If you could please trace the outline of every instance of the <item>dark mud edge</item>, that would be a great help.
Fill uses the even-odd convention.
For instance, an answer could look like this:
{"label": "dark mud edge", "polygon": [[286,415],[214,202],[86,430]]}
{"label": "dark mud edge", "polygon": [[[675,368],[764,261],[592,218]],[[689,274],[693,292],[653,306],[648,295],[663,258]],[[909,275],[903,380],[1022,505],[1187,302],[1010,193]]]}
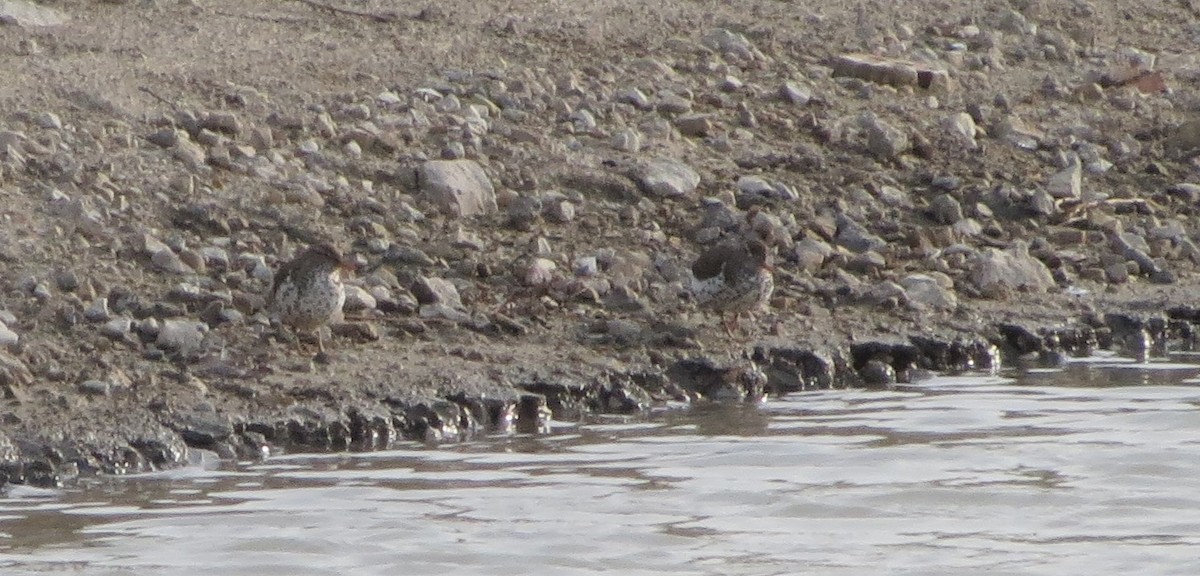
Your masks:
{"label": "dark mud edge", "polygon": [[1005,361],[1055,362],[1068,355],[1082,355],[1098,349],[1113,349],[1143,357],[1171,343],[1195,344],[1200,308],[1180,308],[1154,314],[1111,314],[1086,317],[1069,326],[1041,327],[1002,323],[973,338],[944,339],[912,335],[905,341],[866,341],[831,350],[756,346],[740,359],[722,362],[703,355],[676,361],[665,366],[618,373],[596,373],[554,378],[533,376],[502,391],[448,391],[432,397],[399,397],[369,394],[350,398],[333,398],[264,415],[217,416],[217,412],[149,411],[146,421],[110,426],[100,417],[81,431],[64,431],[52,440],[12,437],[0,428],[0,488],[10,483],[53,488],[87,475],[139,473],[179,467],[188,462],[189,449],[213,450],[223,458],[261,458],[273,449],[331,451],[383,449],[402,438],[433,443],[460,441],[477,435],[512,432],[533,433],[545,430],[549,419],[570,420],[597,413],[635,413],[669,400],[753,401],[766,396],[806,390],[855,387],[885,387],[920,379],[925,373],[996,369]]}

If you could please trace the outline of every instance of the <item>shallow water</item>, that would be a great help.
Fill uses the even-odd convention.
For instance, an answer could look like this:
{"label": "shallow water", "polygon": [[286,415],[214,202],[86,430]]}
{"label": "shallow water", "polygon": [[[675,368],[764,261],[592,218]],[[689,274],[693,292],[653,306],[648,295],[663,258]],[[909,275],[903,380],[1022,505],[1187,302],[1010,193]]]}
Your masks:
{"label": "shallow water", "polygon": [[385,453],[280,455],[261,463],[212,463],[166,474],[92,481],[81,487],[56,492],[14,487],[0,501],[0,574],[394,575],[399,574],[947,574],[1199,574],[1200,551],[1200,356],[1142,363],[1105,355],[1071,363],[1063,368],[937,378],[892,391],[822,391],[792,395],[756,406],[710,405],[661,411],[648,417],[556,424],[553,435],[492,438],[434,448],[413,443]]}

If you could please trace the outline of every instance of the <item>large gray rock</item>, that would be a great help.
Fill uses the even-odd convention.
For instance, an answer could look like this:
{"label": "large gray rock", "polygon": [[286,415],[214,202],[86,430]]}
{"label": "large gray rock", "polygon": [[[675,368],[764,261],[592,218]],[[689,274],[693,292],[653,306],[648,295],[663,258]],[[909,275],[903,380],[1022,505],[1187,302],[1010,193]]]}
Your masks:
{"label": "large gray rock", "polygon": [[2,322],[0,322],[0,347],[15,347],[19,342],[19,338],[18,334],[10,329]]}
{"label": "large gray rock", "polygon": [[953,310],[958,306],[957,297],[952,289],[952,281],[944,275],[940,278],[924,274],[911,274],[900,281],[906,293],[909,306],[915,309],[930,309]]}
{"label": "large gray rock", "polygon": [[1054,286],[1053,276],[1047,266],[1037,259],[1028,254],[1028,247],[1022,242],[1018,242],[1006,251],[988,247],[976,257],[970,273],[970,280],[983,295],[991,297],[998,297],[1014,290],[1023,290],[1037,293],[1044,292]]}
{"label": "large gray rock", "polygon": [[909,138],[905,132],[885,122],[874,114],[868,112],[859,117],[860,124],[866,135],[868,149],[873,155],[882,160],[888,160],[893,159],[908,151],[911,145]]}
{"label": "large gray rock", "polygon": [[444,278],[421,276],[414,281],[411,287],[411,291],[421,305],[439,304],[459,309],[463,307],[460,295],[454,284]]}
{"label": "large gray rock", "polygon": [[645,193],[660,197],[682,197],[689,196],[695,191],[701,180],[700,176],[694,169],[679,161],[667,159],[659,159],[650,161],[642,167],[637,175],[637,179],[642,189]]}
{"label": "large gray rock", "polygon": [[498,211],[495,189],[480,164],[468,159],[458,160],[437,160],[425,162],[418,169],[419,190],[448,214],[463,217],[492,214]]}
{"label": "large gray rock", "polygon": [[185,354],[189,354],[199,350],[203,342],[204,334],[208,331],[208,327],[205,323],[188,320],[177,320],[171,319],[163,321],[156,338],[156,344],[159,348],[178,351]]}
{"label": "large gray rock", "polygon": [[25,27],[57,26],[66,22],[68,18],[64,13],[56,9],[42,6],[30,1],[22,0],[0,0],[0,25],[11,23]]}
{"label": "large gray rock", "polygon": [[1050,177],[1047,181],[1045,189],[1052,197],[1060,199],[1079,199],[1082,192],[1082,169],[1079,157],[1075,154],[1071,154],[1068,166]]}
{"label": "large gray rock", "polygon": [[845,215],[838,215],[836,220],[837,232],[834,239],[837,244],[857,253],[862,253],[872,250],[881,250],[888,244],[884,239],[872,233],[856,221]]}

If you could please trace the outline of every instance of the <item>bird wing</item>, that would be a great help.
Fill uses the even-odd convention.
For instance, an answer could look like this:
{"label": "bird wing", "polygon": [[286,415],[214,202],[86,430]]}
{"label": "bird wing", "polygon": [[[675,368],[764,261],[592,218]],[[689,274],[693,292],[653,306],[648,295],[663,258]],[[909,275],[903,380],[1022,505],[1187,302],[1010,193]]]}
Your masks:
{"label": "bird wing", "polygon": [[270,293],[270,300],[273,300],[277,294],[281,285],[292,273],[295,267],[296,261],[292,260],[282,265],[275,273]]}

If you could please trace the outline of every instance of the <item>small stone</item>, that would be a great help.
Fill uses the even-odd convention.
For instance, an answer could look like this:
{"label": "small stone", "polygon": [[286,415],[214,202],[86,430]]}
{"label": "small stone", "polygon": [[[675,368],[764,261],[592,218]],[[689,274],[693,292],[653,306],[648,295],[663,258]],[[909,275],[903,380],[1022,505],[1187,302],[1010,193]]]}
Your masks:
{"label": "small stone", "polygon": [[4,323],[0,322],[0,348],[14,347],[18,344],[20,339],[18,334],[13,331]]}
{"label": "small stone", "polygon": [[168,248],[164,248],[153,253],[151,257],[151,262],[160,270],[174,274],[190,274],[194,272],[191,268],[184,263],[173,251]]}
{"label": "small stone", "polygon": [[650,100],[643,92],[636,88],[631,88],[618,92],[615,97],[616,101],[623,103],[630,104],[641,110],[647,110],[651,108]]}
{"label": "small stone", "polygon": [[1117,262],[1104,268],[1105,277],[1106,281],[1112,284],[1121,284],[1125,283],[1129,280],[1130,272],[1128,267],[1125,262]]}
{"label": "small stone", "polygon": [[414,281],[411,290],[419,303],[423,305],[430,304],[440,304],[454,308],[462,308],[462,302],[458,291],[454,284],[443,278],[421,276]]}
{"label": "small stone", "polygon": [[806,238],[796,242],[793,253],[800,269],[804,270],[810,273],[814,273],[821,269],[827,259],[832,255],[834,250],[832,246],[823,241],[810,238]]}
{"label": "small stone", "polygon": [[178,141],[173,149],[173,155],[188,168],[194,171],[198,171],[205,168],[207,157],[205,150],[199,145],[189,140],[184,139]]}
{"label": "small stone", "polygon": [[935,221],[944,224],[953,224],[963,219],[964,216],[961,204],[955,197],[949,194],[941,194],[933,199],[930,205],[930,210]]}
{"label": "small stone", "polygon": [[102,380],[90,379],[82,382],[78,385],[78,389],[82,393],[93,396],[109,396],[112,392],[112,386],[109,382]]}
{"label": "small stone", "polygon": [[976,136],[978,132],[975,122],[971,115],[965,112],[961,112],[950,116],[944,121],[944,127],[951,136],[954,143],[966,150],[973,150],[977,147]]}
{"label": "small stone", "polygon": [[1017,242],[1006,252],[995,248],[985,248],[976,258],[970,272],[970,279],[983,295],[990,297],[998,297],[1009,291],[1021,289],[1036,293],[1044,292],[1055,285],[1052,274],[1046,265],[1029,254],[1027,245],[1022,242]]}
{"label": "small stone", "polygon": [[906,293],[908,305],[916,309],[929,308],[944,310],[952,310],[958,307],[958,301],[956,296],[953,292],[932,276],[923,274],[911,274],[900,281]]}
{"label": "small stone", "polygon": [[882,250],[888,243],[882,238],[873,234],[860,224],[849,217],[840,214],[837,218],[837,232],[834,239],[837,244],[857,253],[861,253],[870,250]]}
{"label": "small stone", "polygon": [[729,56],[746,61],[762,60],[764,56],[746,37],[745,35],[722,28],[716,28],[704,36],[701,42],[704,46],[725,56]]}
{"label": "small stone", "polygon": [[552,221],[561,224],[569,223],[575,220],[576,213],[574,203],[566,200],[558,200],[545,203],[543,211],[546,217]]}
{"label": "small stone", "polygon": [[709,135],[713,130],[713,124],[708,114],[685,114],[676,118],[675,123],[676,128],[685,136],[690,137],[703,137]]}
{"label": "small stone", "polygon": [[203,322],[169,319],[162,322],[156,337],[156,344],[159,348],[178,351],[187,354],[197,351],[201,348],[204,335],[208,330],[208,326]]}
{"label": "small stone", "polygon": [[599,265],[596,257],[592,256],[586,256],[578,258],[574,263],[573,268],[576,276],[587,277],[596,275],[599,271]]}
{"label": "small stone", "polygon": [[421,192],[440,207],[446,213],[453,216],[467,217],[497,213],[498,209],[495,189],[487,175],[479,164],[472,160],[438,160],[425,162],[418,170],[418,181]]}
{"label": "small stone", "polygon": [[1082,168],[1079,156],[1071,153],[1068,167],[1051,176],[1047,181],[1045,189],[1053,198],[1062,199],[1076,199],[1081,198]]}
{"label": "small stone", "polygon": [[669,91],[663,91],[659,96],[657,107],[658,111],[673,114],[682,114],[692,111],[692,101],[686,98]]}
{"label": "small stone", "polygon": [[79,288],[80,284],[78,277],[73,270],[63,270],[55,275],[55,282],[59,290],[66,292],[73,292]]}
{"label": "small stone", "polygon": [[521,277],[525,284],[531,286],[542,286],[550,284],[554,279],[557,266],[555,262],[546,258],[537,257],[533,259],[527,267]]}
{"label": "small stone", "polygon": [[62,122],[58,115],[52,112],[42,112],[34,117],[34,124],[40,128],[58,130],[62,129]]}
{"label": "small stone", "polygon": [[100,329],[100,333],[106,337],[119,340],[124,339],[129,333],[132,326],[132,322],[130,318],[124,317],[118,317],[107,321]]}
{"label": "small stone", "polygon": [[878,158],[886,160],[893,159],[908,151],[910,147],[910,140],[904,132],[879,119],[875,114],[869,112],[863,114],[860,118],[860,123],[867,135],[867,149]]}
{"label": "small stone", "polygon": [[667,159],[651,160],[641,168],[638,180],[643,192],[658,197],[674,198],[690,196],[694,192],[701,180],[700,176],[694,169],[679,161]]}
{"label": "small stone", "polygon": [[887,388],[896,384],[897,380],[895,369],[890,365],[878,360],[869,360],[859,371],[859,376],[865,386],[872,387],[880,387]]}
{"label": "small stone", "polygon": [[641,149],[642,145],[642,139],[640,134],[634,129],[624,129],[614,134],[611,139],[610,144],[615,149],[627,152],[635,152]]}
{"label": "small stone", "polygon": [[343,310],[349,312],[354,312],[375,309],[377,305],[376,299],[368,292],[359,286],[347,285],[345,289],[346,296]]}
{"label": "small stone", "polygon": [[108,307],[108,299],[105,297],[101,297],[94,300],[90,306],[85,310],[84,315],[87,320],[91,322],[104,322],[109,320],[111,316]]}
{"label": "small stone", "polygon": [[790,103],[797,105],[806,105],[812,98],[811,90],[794,82],[789,81],[784,83],[779,92],[781,98]]}

